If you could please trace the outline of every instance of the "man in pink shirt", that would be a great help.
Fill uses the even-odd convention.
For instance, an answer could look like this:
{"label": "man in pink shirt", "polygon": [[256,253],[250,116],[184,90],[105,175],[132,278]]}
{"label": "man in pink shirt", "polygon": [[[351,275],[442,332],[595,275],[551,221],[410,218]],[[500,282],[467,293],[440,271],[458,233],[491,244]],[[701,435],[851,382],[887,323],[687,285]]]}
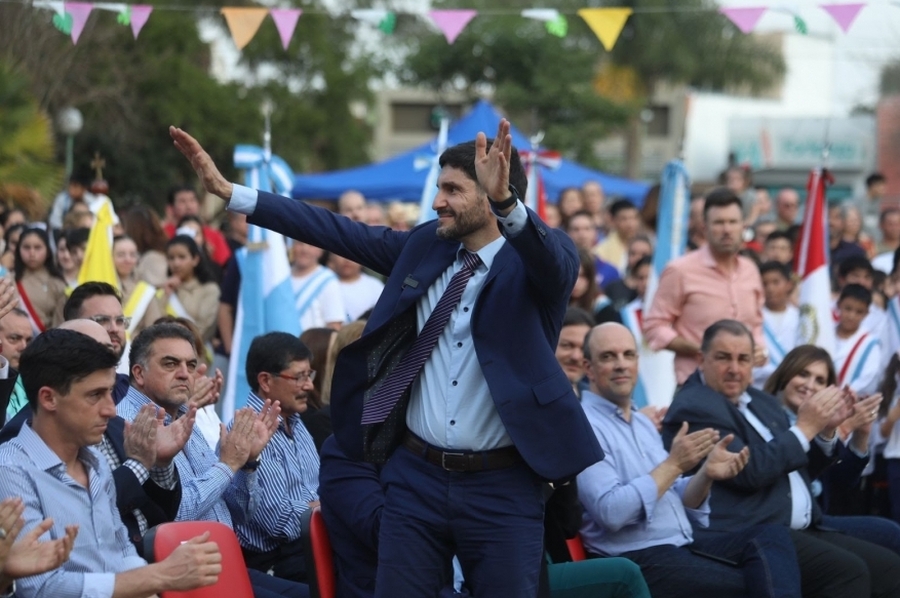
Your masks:
{"label": "man in pink shirt", "polygon": [[766,353],[762,329],[763,286],[758,269],[750,259],[739,255],[742,244],[743,219],[741,199],[727,188],[717,188],[707,196],[704,206],[704,220],[707,244],[669,263],[661,275],[658,288],[644,320],[644,333],[650,348],[655,350],[668,349],[675,353],[675,370],[678,383],[682,385],[699,364],[700,341],[706,328],[720,319],[732,319],[740,321],[752,331],[756,343],[755,366],[765,364]]}

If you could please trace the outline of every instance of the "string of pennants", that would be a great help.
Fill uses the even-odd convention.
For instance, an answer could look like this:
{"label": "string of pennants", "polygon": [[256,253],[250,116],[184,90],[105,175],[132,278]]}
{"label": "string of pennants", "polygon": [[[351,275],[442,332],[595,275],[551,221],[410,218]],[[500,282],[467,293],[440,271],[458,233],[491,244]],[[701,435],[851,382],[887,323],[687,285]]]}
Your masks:
{"label": "string of pennants", "polygon": [[[55,27],[72,38],[73,44],[77,44],[92,9],[116,12],[118,24],[131,27],[135,40],[155,7],[147,5],[117,3],[52,0],[33,0],[34,7],[53,11],[52,22]],[[266,16],[271,15],[279,34],[284,50],[288,47],[303,11],[295,8],[225,7],[219,10],[224,17],[237,49],[242,49],[252,40]],[[577,11],[577,15],[585,21],[607,51],[612,50],[626,22],[635,11],[631,8],[611,7],[607,8],[586,8]],[[807,25],[798,12],[789,9],[758,6],[754,7],[722,7],[718,11],[726,17],[743,33],[751,33],[767,10],[787,12],[793,17],[795,30],[803,34],[807,34]],[[471,9],[430,10],[427,15],[444,36],[449,45],[453,43],[479,11]],[[556,9],[544,8],[522,10],[520,16],[543,22],[549,34],[563,38],[568,34],[568,19]],[[375,27],[389,36],[395,29],[397,13],[383,9],[359,9],[350,11],[351,16]],[[849,30],[865,3],[819,4],[818,6],[830,15],[845,33]]]}

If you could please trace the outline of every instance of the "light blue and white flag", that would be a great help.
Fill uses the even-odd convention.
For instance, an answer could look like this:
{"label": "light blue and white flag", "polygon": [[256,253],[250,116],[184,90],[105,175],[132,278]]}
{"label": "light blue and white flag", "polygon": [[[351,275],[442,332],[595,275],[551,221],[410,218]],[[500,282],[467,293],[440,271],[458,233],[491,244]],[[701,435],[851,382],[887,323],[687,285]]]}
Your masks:
{"label": "light blue and white flag", "polygon": [[440,123],[440,130],[436,142],[434,155],[418,157],[414,160],[414,166],[418,170],[428,167],[429,172],[423,187],[420,205],[418,225],[438,217],[432,206],[437,193],[437,182],[441,169],[439,163],[440,157],[447,148],[448,144],[449,118],[443,117]]}
{"label": "light blue and white flag", "polygon": [[[685,253],[687,245],[690,204],[690,184],[688,174],[681,160],[672,160],[666,164],[662,174],[657,225],[657,239],[654,251],[652,266],[643,303],[649,312],[662,272],[668,263]],[[652,351],[645,343],[641,343],[639,350],[640,355],[639,370],[648,404],[661,407],[670,405],[677,385],[674,369],[674,353],[668,350]]]}
{"label": "light blue and white flag", "polygon": [[[291,281],[291,273],[284,236],[254,225],[249,225],[247,244],[234,254],[241,274],[241,281],[227,381],[222,402],[222,419],[229,422],[235,410],[244,406],[249,392],[249,386],[245,372],[246,358],[252,339],[273,330],[299,335],[299,323]],[[234,157],[236,166],[245,170],[245,184],[249,187],[288,196],[293,182],[293,174],[289,166],[279,157],[269,155],[260,147],[241,145],[236,147]]]}

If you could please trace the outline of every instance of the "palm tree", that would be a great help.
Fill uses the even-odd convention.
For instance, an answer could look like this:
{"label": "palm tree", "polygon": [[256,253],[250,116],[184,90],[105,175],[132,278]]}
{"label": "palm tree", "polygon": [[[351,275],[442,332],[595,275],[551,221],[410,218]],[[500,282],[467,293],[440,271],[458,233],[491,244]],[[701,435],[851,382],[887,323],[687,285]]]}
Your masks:
{"label": "palm tree", "polygon": [[4,131],[0,138],[0,198],[8,205],[16,205],[26,210],[31,218],[36,219],[43,217],[48,202],[63,182],[64,170],[55,160],[54,139],[51,118],[38,107],[38,102],[29,94],[27,78],[0,62],[0,131]]}

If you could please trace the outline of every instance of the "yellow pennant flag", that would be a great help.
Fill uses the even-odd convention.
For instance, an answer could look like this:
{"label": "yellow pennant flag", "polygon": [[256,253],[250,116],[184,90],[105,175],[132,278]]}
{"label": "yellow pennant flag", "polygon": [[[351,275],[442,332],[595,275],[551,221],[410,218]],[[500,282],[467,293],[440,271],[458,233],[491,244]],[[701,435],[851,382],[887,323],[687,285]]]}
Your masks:
{"label": "yellow pennant flag", "polygon": [[221,13],[225,18],[234,41],[238,49],[241,50],[252,40],[266,15],[268,14],[269,10],[264,8],[228,7],[221,9]]}
{"label": "yellow pennant flag", "polygon": [[611,51],[615,44],[627,20],[634,10],[630,8],[589,8],[578,10],[577,14],[587,23],[607,51]]}
{"label": "yellow pennant flag", "polygon": [[112,228],[114,223],[110,203],[104,202],[97,214],[86,245],[84,257],[78,276],[78,284],[80,285],[86,282],[106,282],[114,287],[118,287],[118,280],[112,256]]}

